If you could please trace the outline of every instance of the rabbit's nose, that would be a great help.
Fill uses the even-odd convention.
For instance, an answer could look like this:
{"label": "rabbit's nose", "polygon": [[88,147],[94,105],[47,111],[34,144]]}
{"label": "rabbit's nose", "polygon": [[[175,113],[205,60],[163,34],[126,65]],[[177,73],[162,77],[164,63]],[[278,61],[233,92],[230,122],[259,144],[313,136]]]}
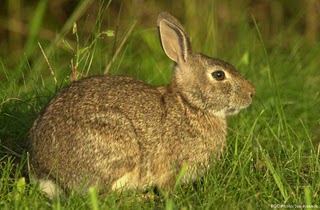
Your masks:
{"label": "rabbit's nose", "polygon": [[255,96],[255,88],[250,82],[249,85],[250,83],[248,92],[251,99],[252,98]]}
{"label": "rabbit's nose", "polygon": [[249,93],[250,98],[253,98],[255,94],[254,91]]}

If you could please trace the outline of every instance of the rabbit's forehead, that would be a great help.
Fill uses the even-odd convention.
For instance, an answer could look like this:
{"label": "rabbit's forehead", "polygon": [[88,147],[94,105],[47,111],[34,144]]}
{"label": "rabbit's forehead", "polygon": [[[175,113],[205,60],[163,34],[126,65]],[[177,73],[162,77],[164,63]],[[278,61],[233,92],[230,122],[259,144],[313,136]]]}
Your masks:
{"label": "rabbit's forehead", "polygon": [[208,68],[215,70],[223,70],[231,73],[236,72],[237,72],[233,66],[232,65],[220,60],[212,58],[210,63],[209,65],[210,67]]}
{"label": "rabbit's forehead", "polygon": [[223,71],[228,75],[235,75],[239,74],[233,66],[223,61],[212,58],[212,60],[211,61],[207,63],[206,67],[206,71],[209,73],[213,73],[215,71]]}
{"label": "rabbit's forehead", "polygon": [[237,72],[234,67],[230,64],[222,60],[210,57],[202,54],[198,54],[199,58],[200,61],[203,62],[208,70],[224,70],[232,73],[235,72],[235,73]]}

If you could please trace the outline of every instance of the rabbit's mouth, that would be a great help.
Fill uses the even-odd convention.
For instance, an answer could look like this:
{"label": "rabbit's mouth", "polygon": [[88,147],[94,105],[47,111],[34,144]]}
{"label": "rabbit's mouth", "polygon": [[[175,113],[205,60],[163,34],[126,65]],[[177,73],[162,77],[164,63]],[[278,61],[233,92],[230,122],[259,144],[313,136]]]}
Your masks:
{"label": "rabbit's mouth", "polygon": [[230,107],[226,109],[225,113],[227,116],[230,115],[234,115],[238,113],[239,113],[240,110],[247,108],[250,104],[246,105],[240,107],[234,108],[235,107]]}
{"label": "rabbit's mouth", "polygon": [[237,114],[240,110],[241,109],[229,108],[231,109],[227,109],[225,113],[227,115],[233,115]]}

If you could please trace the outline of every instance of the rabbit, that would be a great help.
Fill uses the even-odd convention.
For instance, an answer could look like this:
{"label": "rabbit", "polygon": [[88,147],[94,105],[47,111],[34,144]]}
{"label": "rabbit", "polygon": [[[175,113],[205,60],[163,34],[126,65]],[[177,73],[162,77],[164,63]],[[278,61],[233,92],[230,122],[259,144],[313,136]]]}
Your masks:
{"label": "rabbit", "polygon": [[191,182],[203,176],[209,168],[211,158],[219,159],[225,146],[227,131],[226,117],[237,113],[251,104],[255,91],[254,86],[237,72],[233,66],[224,61],[193,52],[190,42],[180,22],[166,11],[158,14],[157,26],[162,47],[165,53],[175,64],[172,80],[169,85],[156,87],[126,76],[103,75],[84,78],[74,82],[56,94],[35,121],[30,131],[30,160],[34,178],[39,184],[41,188],[50,198],[61,192],[75,191],[77,192],[86,191],[92,186],[96,186],[99,191],[134,190],[144,190],[149,187],[157,187],[161,189],[170,189],[175,182],[175,178],[182,168],[186,168],[181,184]]}

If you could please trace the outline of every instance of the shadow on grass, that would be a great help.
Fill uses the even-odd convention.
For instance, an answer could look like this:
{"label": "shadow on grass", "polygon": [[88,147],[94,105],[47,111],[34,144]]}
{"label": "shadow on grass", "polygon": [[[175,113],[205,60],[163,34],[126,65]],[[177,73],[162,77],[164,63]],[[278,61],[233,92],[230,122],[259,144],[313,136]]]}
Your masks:
{"label": "shadow on grass", "polygon": [[0,106],[0,157],[1,165],[0,169],[1,173],[8,173],[8,171],[4,172],[4,170],[9,170],[7,166],[11,165],[10,173],[10,177],[15,177],[18,175],[28,177],[26,171],[27,170],[22,170],[27,162],[28,142],[28,134],[31,127],[41,108],[45,106],[50,97],[41,97],[33,98],[29,96],[24,96],[19,98],[9,98],[5,100]]}

